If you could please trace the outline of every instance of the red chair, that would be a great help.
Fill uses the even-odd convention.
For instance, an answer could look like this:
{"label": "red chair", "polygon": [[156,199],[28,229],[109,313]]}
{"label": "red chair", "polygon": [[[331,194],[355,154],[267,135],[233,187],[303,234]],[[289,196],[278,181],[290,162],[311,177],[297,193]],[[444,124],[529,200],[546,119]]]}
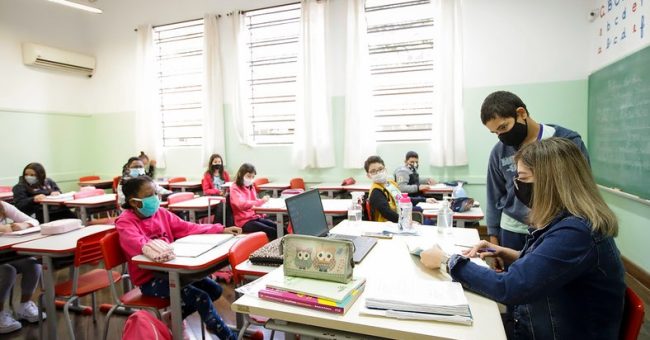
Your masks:
{"label": "red chair", "polygon": [[[101,268],[97,268],[81,274],[79,269],[83,265],[91,265],[96,266],[102,258],[102,254],[100,244],[100,240],[110,231],[106,231],[83,237],[77,241],[77,245],[74,256],[72,278],[67,281],[59,283],[55,286],[55,293],[56,297],[65,299],[64,310],[64,315],[68,326],[69,338],[75,340],[75,335],[69,311],[70,305],[76,300],[87,295],[91,294],[92,298],[93,316],[93,323],[97,321],[96,315],[97,305],[94,293],[110,286],[110,281],[117,282],[122,278],[120,272],[109,271]],[[39,302],[39,309],[42,313],[42,306]]]}
{"label": "red chair", "polygon": [[[159,310],[169,306],[171,300],[143,295],[137,287],[120,296],[117,291],[116,284],[110,278],[111,272],[107,272],[109,276],[110,289],[114,304],[108,312],[106,318],[103,339],[107,338],[110,320],[111,316],[118,307],[145,309],[153,311],[160,320],[161,318]],[[127,260],[121,248],[119,241],[119,234],[116,232],[112,232],[105,235],[100,241],[100,245],[104,263],[104,268],[111,271],[118,266],[122,266],[121,272],[124,272],[123,268]],[[122,274],[121,279],[128,279],[128,274]]]}
{"label": "red chair", "polygon": [[77,199],[91,197],[95,196],[104,195],[104,193],[103,189],[98,189],[94,188],[89,190],[88,189],[79,191],[73,195],[73,199]]}
{"label": "red chair", "polygon": [[10,186],[0,186],[0,192],[10,192],[12,191],[12,187]]}
{"label": "red chair", "polygon": [[170,195],[167,197],[167,201],[169,205],[180,202],[186,201],[194,198],[194,193],[190,192],[178,192],[180,193],[175,193]]}
{"label": "red chair", "polygon": [[644,321],[644,306],[643,302],[633,290],[628,287],[626,289],[624,310],[620,333],[620,339],[625,340],[635,340],[637,339],[642,325]]}
{"label": "red chair", "polygon": [[[266,275],[267,271],[259,271],[243,269],[237,269],[237,266],[247,260],[252,253],[263,246],[268,243],[268,238],[264,232],[255,232],[247,235],[231,246],[228,255],[228,260],[232,269],[233,279],[234,283],[238,286],[242,285],[245,281],[245,276],[249,276],[260,277]],[[250,324],[259,325],[264,325],[268,318],[265,318],[253,315],[244,315],[244,322],[240,330],[239,339],[241,339]],[[271,332],[271,340],[274,335],[274,331]]]}
{"label": "red chair", "polygon": [[113,193],[116,193],[117,195],[117,189],[122,177],[123,176],[115,176],[113,179],[112,187]]}
{"label": "red chair", "polygon": [[268,178],[264,177],[259,177],[261,178],[255,178],[254,180],[254,184],[255,190],[259,193],[260,190],[259,187],[261,185],[269,183],[269,182]]}
{"label": "red chair", "polygon": [[101,178],[98,176],[84,176],[79,178],[79,182],[82,182],[94,180],[98,180]]}
{"label": "red chair", "polygon": [[367,216],[369,221],[374,221],[374,218],[371,213],[372,211],[369,200],[367,200],[365,201],[365,205],[364,207],[366,211]]}
{"label": "red chair", "polygon": [[299,189],[306,190],[304,180],[301,178],[294,178],[290,180],[290,188],[293,189]]}

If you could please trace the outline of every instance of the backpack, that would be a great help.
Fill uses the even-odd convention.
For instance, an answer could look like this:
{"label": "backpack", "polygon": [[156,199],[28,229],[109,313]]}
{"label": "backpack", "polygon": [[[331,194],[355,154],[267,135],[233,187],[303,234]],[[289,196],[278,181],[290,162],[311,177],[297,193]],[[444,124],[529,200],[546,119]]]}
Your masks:
{"label": "backpack", "polygon": [[144,339],[159,340],[172,340],[172,334],[165,324],[150,313],[144,310],[140,310],[129,316],[124,326],[122,337],[125,340],[140,340]]}

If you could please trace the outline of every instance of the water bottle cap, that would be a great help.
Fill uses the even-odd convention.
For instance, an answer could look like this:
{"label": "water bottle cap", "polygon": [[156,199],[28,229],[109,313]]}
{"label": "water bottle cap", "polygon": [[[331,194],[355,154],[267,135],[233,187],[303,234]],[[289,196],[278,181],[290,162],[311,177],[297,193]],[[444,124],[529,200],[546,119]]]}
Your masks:
{"label": "water bottle cap", "polygon": [[407,195],[403,195],[399,198],[399,202],[402,203],[411,203],[411,200],[409,196]]}

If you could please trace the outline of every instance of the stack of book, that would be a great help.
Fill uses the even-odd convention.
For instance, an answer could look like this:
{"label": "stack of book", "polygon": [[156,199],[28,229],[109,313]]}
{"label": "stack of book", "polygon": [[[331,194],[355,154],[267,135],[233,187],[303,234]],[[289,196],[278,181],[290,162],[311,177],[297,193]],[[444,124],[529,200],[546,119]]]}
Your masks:
{"label": "stack of book", "polygon": [[369,285],[366,296],[365,308],[360,312],[363,314],[406,319],[442,321],[470,325],[472,324],[472,314],[462,287],[458,282],[444,282],[421,279],[408,282],[391,282],[387,281],[373,282]]}
{"label": "stack of book", "polygon": [[340,314],[345,314],[358,298],[365,288],[365,279],[356,277],[348,283],[342,283],[313,279],[289,276],[284,276],[283,270],[277,270],[267,275],[271,276],[266,282],[266,287],[258,291],[258,296],[262,299],[299,306],[322,311]]}

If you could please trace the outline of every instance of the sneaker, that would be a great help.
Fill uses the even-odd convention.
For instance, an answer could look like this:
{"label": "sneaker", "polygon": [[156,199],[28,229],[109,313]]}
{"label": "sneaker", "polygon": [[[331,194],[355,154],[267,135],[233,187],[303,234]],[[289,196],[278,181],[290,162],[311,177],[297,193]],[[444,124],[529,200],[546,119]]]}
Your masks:
{"label": "sneaker", "polygon": [[0,334],[4,334],[8,333],[13,332],[22,328],[22,327],[21,323],[15,320],[10,312],[6,311],[0,311]]}
{"label": "sneaker", "polygon": [[[35,323],[38,322],[38,308],[33,301],[28,301],[19,305],[15,312],[18,320],[25,320],[31,323]],[[46,317],[46,313],[42,313],[43,321]]]}

